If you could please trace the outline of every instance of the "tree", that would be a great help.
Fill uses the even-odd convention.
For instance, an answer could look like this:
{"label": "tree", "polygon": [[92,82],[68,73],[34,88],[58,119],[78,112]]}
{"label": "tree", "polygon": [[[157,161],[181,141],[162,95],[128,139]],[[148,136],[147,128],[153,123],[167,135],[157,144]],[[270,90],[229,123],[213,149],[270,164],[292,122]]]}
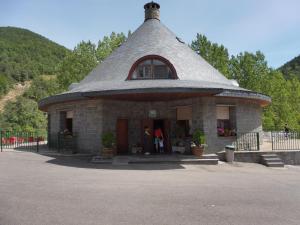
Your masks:
{"label": "tree", "polygon": [[1,114],[1,118],[0,127],[2,128],[20,131],[26,131],[31,132],[39,130],[44,130],[47,124],[46,120],[46,116],[39,110],[36,102],[32,100],[22,97],[18,97],[16,102],[9,102],[5,107],[5,111]]}
{"label": "tree", "polygon": [[10,83],[6,76],[5,76],[2,74],[0,74],[0,98],[1,96],[1,95],[5,94],[8,90],[10,86]]}
{"label": "tree", "polygon": [[255,54],[247,52],[241,53],[236,56],[232,56],[229,65],[229,78],[237,80],[241,87],[249,89],[255,91],[261,92],[263,91],[260,86],[262,81],[270,71],[266,62],[265,57],[259,50]]}
{"label": "tree", "polygon": [[33,80],[29,89],[25,92],[24,96],[33,100],[37,102],[44,98],[58,93],[61,92],[59,85],[55,76],[50,76],[46,77],[40,76]]}
{"label": "tree", "polygon": [[96,46],[89,41],[87,42],[82,41],[81,43],[77,45],[73,51],[66,56],[62,62],[58,65],[57,70],[57,79],[60,86],[65,91],[72,83],[81,81],[97,64],[96,51]]}
{"label": "tree", "polygon": [[81,43],[76,46],[73,52],[69,53],[62,62],[58,65],[57,72],[57,76],[58,82],[63,90],[66,90],[69,86],[72,83],[81,81],[99,62],[101,63],[107,56],[111,54],[111,52],[122,44],[126,37],[123,33],[119,33],[112,32],[111,36],[106,36],[98,42],[98,47],[94,44],[89,41],[87,42],[82,41]]}
{"label": "tree", "polygon": [[[287,123],[291,129],[300,131],[300,80],[294,75],[298,68],[299,57],[295,59],[280,69],[285,71],[284,77],[280,71],[269,68],[264,55],[259,51],[253,53],[245,52],[241,53],[236,56],[231,56],[230,61],[229,59],[227,50],[224,46],[212,43],[203,35],[197,34],[197,38],[193,41],[191,46],[194,50],[222,73],[230,79],[234,79],[238,81],[239,85],[244,88],[265,94],[272,98],[272,103],[263,109],[263,128],[266,130],[282,130],[285,123]],[[290,79],[286,81],[285,76]]]}
{"label": "tree", "polygon": [[191,47],[196,53],[200,55],[209,63],[214,67],[220,71],[221,73],[227,77],[229,76],[229,56],[228,51],[223,45],[219,45],[216,43],[212,43],[208,40],[206,36],[199,34],[197,34],[196,40],[192,41]]}
{"label": "tree", "polygon": [[126,39],[126,36],[122,33],[118,33],[112,32],[110,36],[104,36],[103,40],[99,40],[98,44],[97,51],[96,55],[99,62],[102,62],[105,58],[111,54],[113,50],[120,46]]}

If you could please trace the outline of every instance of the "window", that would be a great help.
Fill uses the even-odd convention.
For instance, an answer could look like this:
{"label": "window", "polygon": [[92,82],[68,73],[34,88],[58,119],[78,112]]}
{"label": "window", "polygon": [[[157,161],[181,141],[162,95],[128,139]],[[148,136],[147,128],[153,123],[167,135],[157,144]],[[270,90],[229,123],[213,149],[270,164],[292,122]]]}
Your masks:
{"label": "window", "polygon": [[217,123],[217,130],[218,136],[235,136],[236,134],[236,119],[235,106],[231,106],[217,105],[216,109]]}
{"label": "window", "polygon": [[131,69],[129,74],[128,79],[136,80],[147,79],[174,79],[176,76],[177,78],[176,73],[174,67],[165,59],[161,57],[157,56],[146,56],[137,61]]}

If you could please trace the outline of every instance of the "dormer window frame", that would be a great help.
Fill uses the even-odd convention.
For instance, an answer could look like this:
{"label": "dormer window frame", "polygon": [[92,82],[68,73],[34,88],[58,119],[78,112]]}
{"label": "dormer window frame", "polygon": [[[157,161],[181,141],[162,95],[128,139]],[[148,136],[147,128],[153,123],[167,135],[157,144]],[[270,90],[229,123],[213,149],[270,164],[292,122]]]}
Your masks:
{"label": "dormer window frame", "polygon": [[[142,57],[135,62],[132,66],[129,72],[126,80],[149,80],[174,79],[178,79],[178,77],[176,71],[174,67],[170,62],[170,61],[165,58],[158,55],[149,55]],[[154,69],[154,60],[156,60],[162,62],[168,69],[171,73],[170,72],[170,77],[166,78],[163,78],[155,77],[155,75],[153,71]],[[143,62],[147,62],[145,61],[149,61],[151,62],[148,67],[149,67],[150,75],[149,77],[141,78],[142,77],[134,78],[133,75],[134,73]],[[146,67],[142,69],[144,69],[147,67],[145,66]]]}

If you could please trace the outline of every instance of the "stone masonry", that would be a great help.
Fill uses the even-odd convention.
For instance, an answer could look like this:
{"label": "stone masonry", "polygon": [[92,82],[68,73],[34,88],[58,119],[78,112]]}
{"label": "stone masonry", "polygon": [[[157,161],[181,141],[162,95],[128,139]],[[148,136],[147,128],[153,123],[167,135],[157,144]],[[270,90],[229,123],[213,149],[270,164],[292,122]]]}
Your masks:
{"label": "stone masonry", "polygon": [[234,105],[236,109],[236,127],[238,132],[262,132],[261,119],[261,107],[251,101],[229,98],[204,97],[194,98],[164,102],[139,102],[127,101],[97,100],[79,101],[74,103],[53,105],[49,107],[49,113],[51,117],[50,126],[49,142],[53,143],[57,142],[57,135],[60,130],[60,111],[74,111],[73,124],[73,131],[76,136],[78,150],[82,152],[91,152],[96,153],[100,151],[102,147],[101,142],[101,136],[102,132],[109,131],[116,132],[116,123],[118,118],[124,118],[128,119],[128,133],[129,151],[132,146],[141,142],[141,120],[148,118],[149,110],[157,110],[157,117],[154,119],[169,119],[171,122],[171,139],[175,136],[176,112],[176,107],[183,106],[192,106],[192,130],[199,128],[205,132],[206,136],[206,141],[208,145],[207,152],[216,152],[224,149],[224,145],[232,144],[235,139],[234,137],[218,137],[217,133],[216,104],[227,104]]}

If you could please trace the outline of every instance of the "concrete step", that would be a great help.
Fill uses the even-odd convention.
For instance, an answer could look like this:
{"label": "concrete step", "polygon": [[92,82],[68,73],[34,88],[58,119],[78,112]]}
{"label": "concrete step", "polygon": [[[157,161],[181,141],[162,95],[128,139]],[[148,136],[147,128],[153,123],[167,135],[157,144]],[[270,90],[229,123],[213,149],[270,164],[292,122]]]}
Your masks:
{"label": "concrete step", "polygon": [[265,154],[261,155],[261,163],[266,166],[269,167],[284,167],[284,163],[282,161],[276,154],[272,153],[268,154]]}
{"label": "concrete step", "polygon": [[185,164],[205,165],[217,165],[218,163],[218,159],[208,159],[190,158],[185,158],[177,159],[179,158],[170,159],[172,158],[166,159],[168,158],[162,159],[154,159],[156,160],[150,158],[148,159],[144,158],[142,159],[133,159],[129,160],[128,164],[168,164],[172,163]]}
{"label": "concrete step", "polygon": [[215,154],[205,154],[200,158],[203,159],[214,159],[218,160],[219,159],[217,155]]}
{"label": "concrete step", "polygon": [[284,164],[281,162],[267,162],[265,165],[269,167],[284,167]]}
{"label": "concrete step", "polygon": [[282,162],[282,160],[280,158],[276,157],[277,158],[273,157],[275,158],[266,158],[262,159],[265,160],[263,161],[267,163],[268,162]]}
{"label": "concrete step", "polygon": [[204,159],[200,158],[202,159],[188,160],[180,160],[180,164],[190,164],[205,165],[217,165],[219,160],[217,159]]}
{"label": "concrete step", "polygon": [[200,158],[196,158],[195,156],[191,155],[152,155],[146,156],[142,155],[138,156],[115,156],[114,158],[110,159],[104,158],[100,156],[96,156],[92,158],[92,163],[107,164],[118,165],[139,164],[168,164],[172,163],[183,164],[207,165],[217,165],[219,160],[218,161],[218,156],[214,154],[207,154]]}
{"label": "concrete step", "polygon": [[265,154],[261,155],[262,158],[266,158],[279,157],[275,154],[271,153],[269,154]]}

